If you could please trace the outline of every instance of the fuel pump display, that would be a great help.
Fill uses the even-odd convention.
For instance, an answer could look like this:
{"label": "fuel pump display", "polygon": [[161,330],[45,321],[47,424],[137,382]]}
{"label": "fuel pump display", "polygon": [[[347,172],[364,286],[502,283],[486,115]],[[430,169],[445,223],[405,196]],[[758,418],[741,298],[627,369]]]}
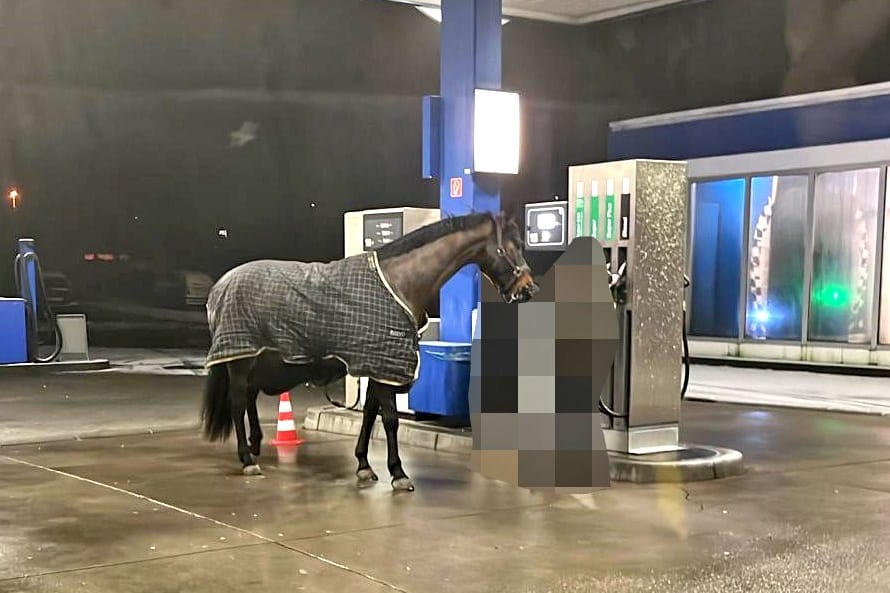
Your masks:
{"label": "fuel pump display", "polygon": [[365,215],[363,222],[363,228],[364,232],[363,241],[363,251],[370,251],[395,240],[403,235],[403,222],[401,213],[372,213]]}
{"label": "fuel pump display", "polygon": [[566,227],[566,218],[567,202],[550,202],[530,205],[526,208],[527,246],[532,249],[565,249],[568,235]]}

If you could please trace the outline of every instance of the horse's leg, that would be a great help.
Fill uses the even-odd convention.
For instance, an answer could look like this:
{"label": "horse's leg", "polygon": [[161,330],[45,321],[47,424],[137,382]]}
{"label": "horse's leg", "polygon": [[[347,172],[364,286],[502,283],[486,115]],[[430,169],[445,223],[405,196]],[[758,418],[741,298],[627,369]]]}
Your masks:
{"label": "horse's leg", "polygon": [[245,475],[260,475],[261,471],[248,447],[244,422],[244,418],[248,402],[248,374],[242,365],[230,365],[229,396],[232,406],[232,416],[237,438],[237,447],[238,457],[243,466],[242,470]]}
{"label": "horse's leg", "polygon": [[259,389],[249,388],[247,395],[247,412],[250,428],[250,434],[249,441],[251,454],[258,458],[260,454],[263,435],[260,424],[256,405]]}
{"label": "horse's leg", "polygon": [[396,391],[394,387],[375,383],[371,381],[369,385],[369,394],[373,388],[380,407],[382,420],[387,439],[388,461],[388,466],[392,479],[392,487],[397,490],[414,491],[414,485],[405,473],[402,467],[398,451],[397,434],[399,421],[396,410]]}
{"label": "horse's leg", "polygon": [[358,461],[357,475],[360,481],[375,481],[379,478],[372,469],[367,458],[368,450],[373,428],[380,406],[377,396],[374,390],[368,389],[363,410],[363,419],[355,450],[355,455]]}

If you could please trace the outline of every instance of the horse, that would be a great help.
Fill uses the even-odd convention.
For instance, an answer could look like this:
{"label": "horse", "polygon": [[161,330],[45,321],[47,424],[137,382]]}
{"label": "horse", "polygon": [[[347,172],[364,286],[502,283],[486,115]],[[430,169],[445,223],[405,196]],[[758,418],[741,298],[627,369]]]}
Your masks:
{"label": "horse", "polygon": [[[379,480],[366,457],[374,423],[379,412],[385,430],[392,489],[413,492],[415,486],[404,470],[398,451],[396,393],[406,393],[418,375],[420,337],[429,322],[425,309],[445,283],[463,267],[474,263],[507,303],[529,302],[540,289],[523,254],[524,245],[519,227],[508,213],[500,212],[448,217],[414,231],[370,251],[324,264],[274,260],[257,260],[232,268],[213,285],[206,305],[212,338],[202,408],[203,436],[210,441],[227,441],[234,426],[237,439],[237,455],[245,475],[261,475],[257,462],[263,437],[255,404],[260,391],[273,397],[302,384],[326,385],[349,375],[369,378],[361,426],[354,453],[358,463],[356,473],[359,483]],[[375,284],[358,296],[341,286]],[[246,411],[251,434],[248,442],[244,425]],[[284,297],[278,310],[268,303]],[[369,335],[373,328],[385,330],[381,336]],[[224,353],[211,361],[214,350]],[[249,335],[243,332],[247,326],[255,328]],[[321,310],[333,306],[333,314]]]}

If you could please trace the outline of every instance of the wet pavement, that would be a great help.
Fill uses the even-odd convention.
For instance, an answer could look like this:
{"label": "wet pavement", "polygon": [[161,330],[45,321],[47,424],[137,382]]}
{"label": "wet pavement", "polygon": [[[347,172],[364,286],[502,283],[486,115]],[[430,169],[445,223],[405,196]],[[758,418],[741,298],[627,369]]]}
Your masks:
{"label": "wet pavement", "polygon": [[[204,379],[193,372],[184,375],[155,371],[141,373],[128,368],[100,372],[51,374],[40,376],[3,376],[0,380],[0,446],[116,435],[147,434],[174,430],[197,429],[200,419],[200,408]],[[322,390],[301,388],[295,390],[293,405],[296,413],[305,414],[306,407],[327,403]],[[276,419],[278,399],[264,395],[258,401],[258,411],[262,420],[272,422]],[[332,390],[332,397],[342,397]]]}
{"label": "wet pavement", "polygon": [[[418,487],[414,493],[393,493],[385,476],[385,446],[373,441],[370,459],[383,479],[369,488],[359,488],[354,481],[353,438],[301,430],[305,443],[297,449],[276,449],[265,444],[260,462],[266,476],[249,478],[240,475],[232,444],[203,443],[195,430],[0,446],[0,592],[75,591],[230,591],[579,592],[722,591],[829,592],[890,592],[890,420],[882,417],[688,402],[683,407],[683,440],[738,449],[744,452],[748,473],[736,478],[679,485],[637,485],[618,483],[589,497],[554,496],[526,491],[472,474],[463,455],[402,447],[404,465]],[[79,392],[99,399],[100,390],[111,386],[152,410],[151,393],[163,393],[195,412],[200,378],[125,376],[132,383],[103,385],[101,376],[80,377]],[[318,393],[294,397],[297,414],[318,399]],[[274,437],[274,424],[265,423],[266,440]]]}

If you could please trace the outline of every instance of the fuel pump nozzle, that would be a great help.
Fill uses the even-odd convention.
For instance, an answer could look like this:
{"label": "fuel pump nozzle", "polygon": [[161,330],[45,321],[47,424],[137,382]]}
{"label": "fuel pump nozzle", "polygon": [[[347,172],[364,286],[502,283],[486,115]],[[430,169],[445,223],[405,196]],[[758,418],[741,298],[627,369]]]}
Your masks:
{"label": "fuel pump nozzle", "polygon": [[609,279],[609,287],[612,292],[613,298],[617,304],[622,304],[626,302],[626,286],[627,282],[626,273],[626,262],[621,263],[616,273],[611,273],[611,262],[608,262],[606,266]]}

